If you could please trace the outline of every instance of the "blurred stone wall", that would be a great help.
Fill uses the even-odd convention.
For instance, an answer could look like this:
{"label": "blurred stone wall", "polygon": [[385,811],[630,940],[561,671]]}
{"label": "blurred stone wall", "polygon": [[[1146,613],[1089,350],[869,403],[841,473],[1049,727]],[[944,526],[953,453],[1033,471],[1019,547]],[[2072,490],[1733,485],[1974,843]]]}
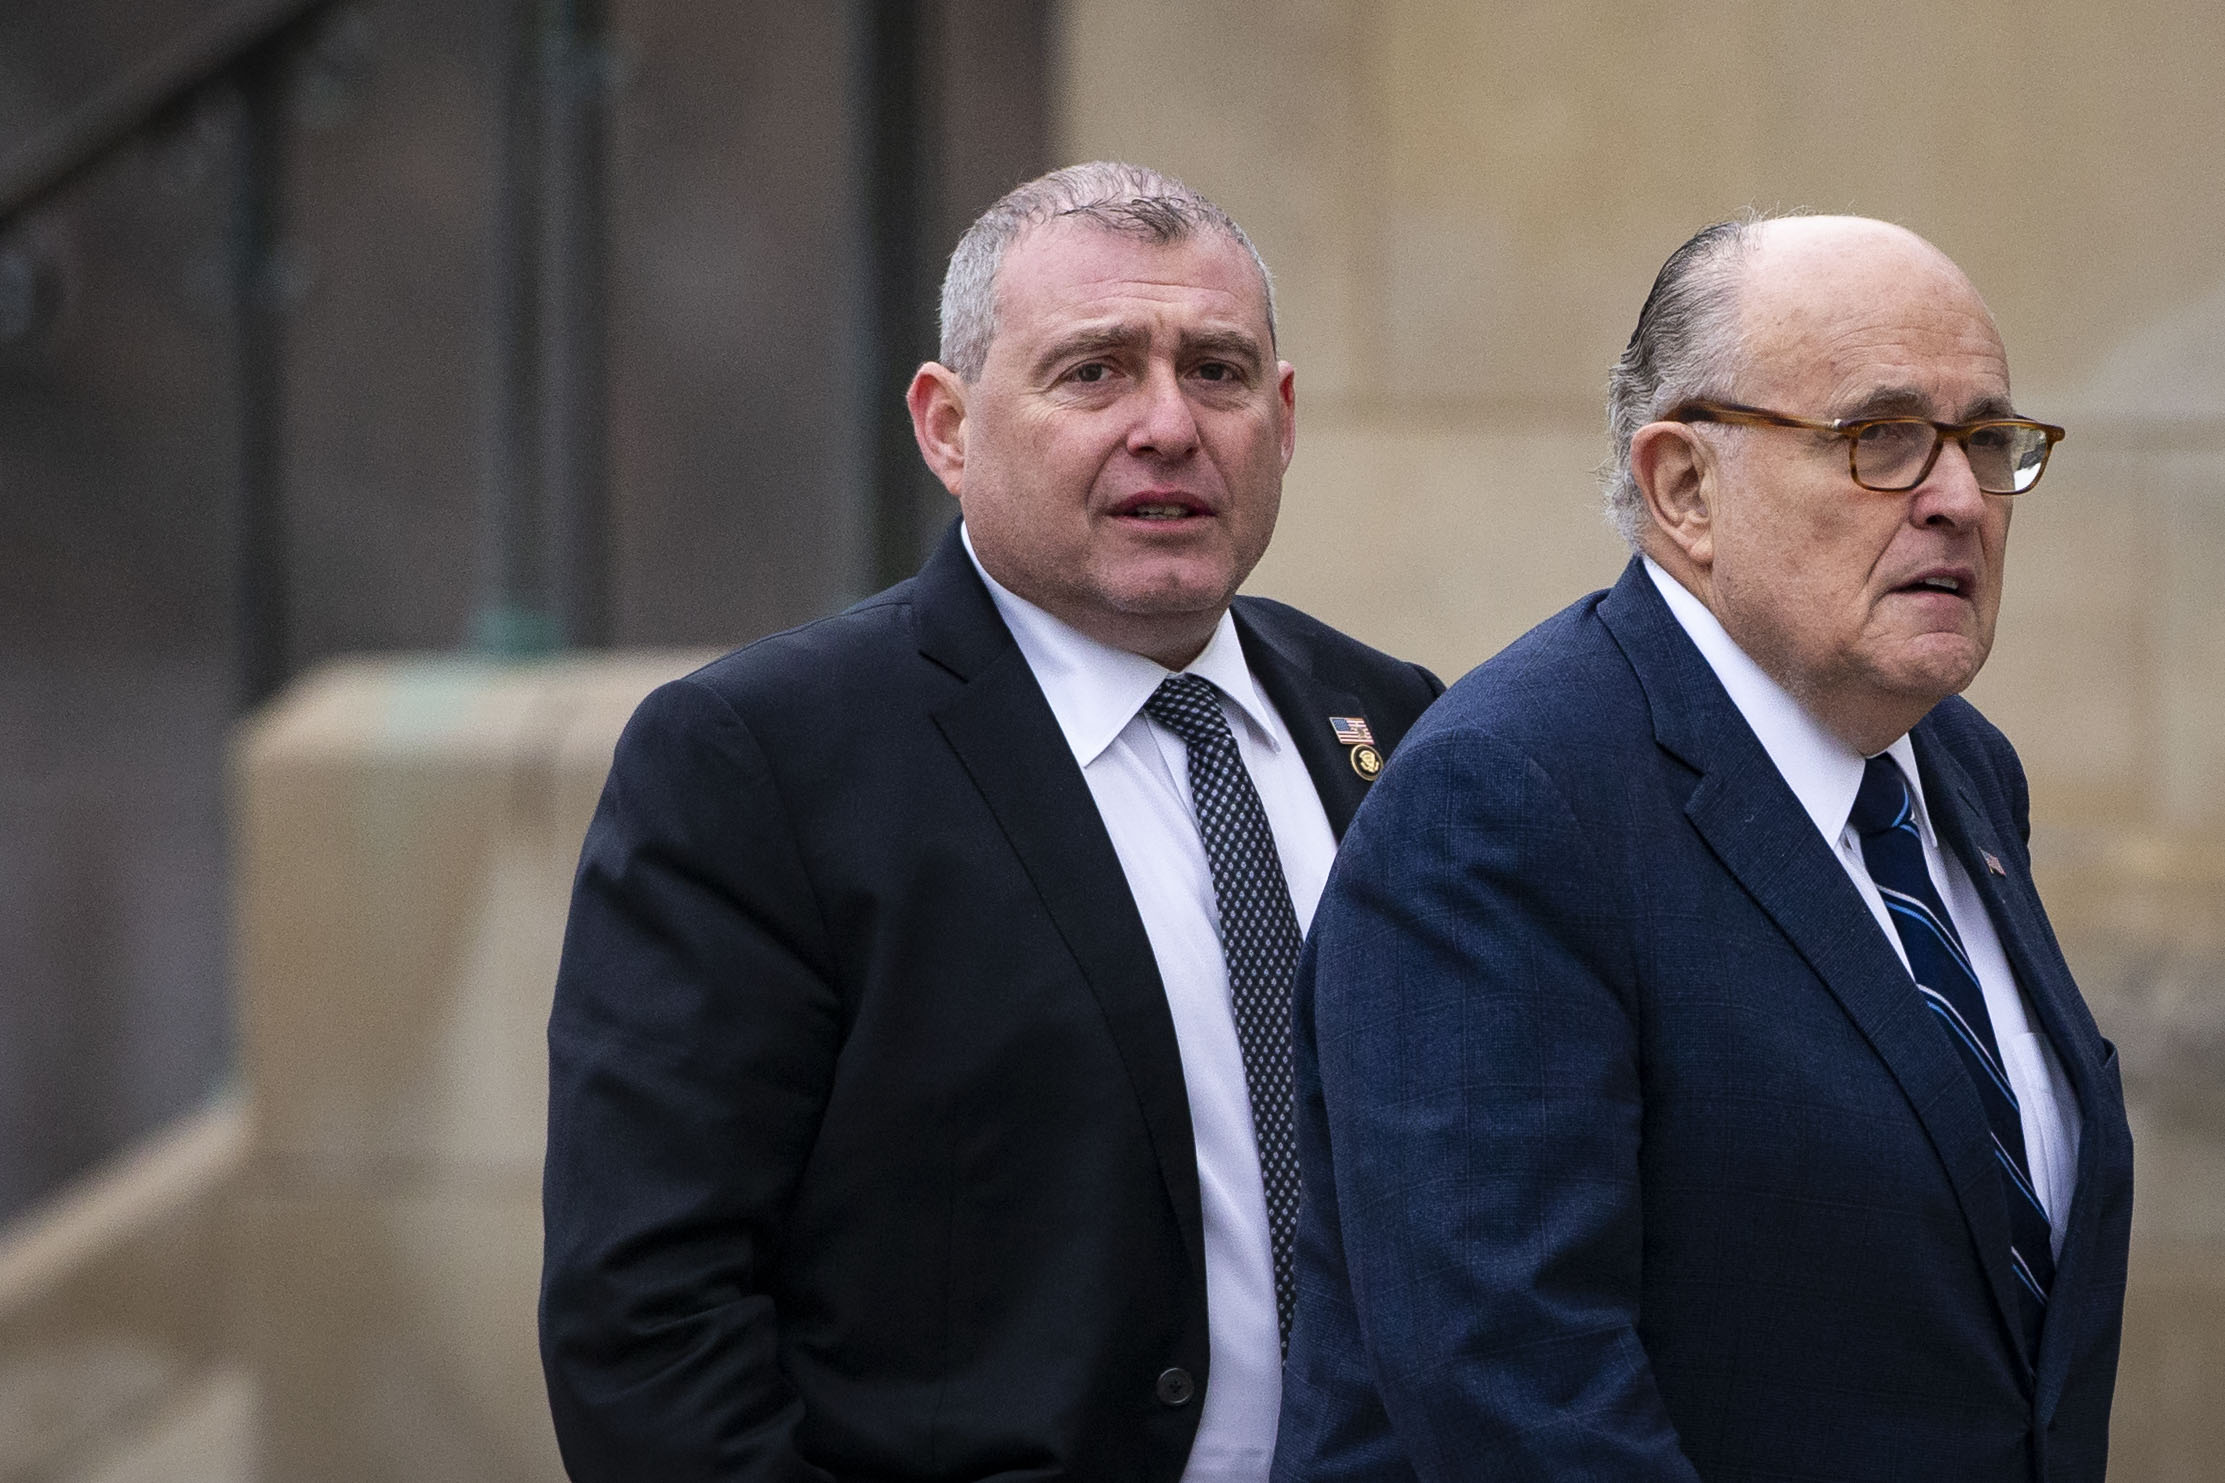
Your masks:
{"label": "blurred stone wall", "polygon": [[[241,136],[237,91],[221,81],[147,126],[0,237],[0,1219],[206,1100],[231,1070],[223,746],[239,707],[240,424],[229,269]],[[873,107],[858,61],[864,2],[799,6],[763,0],[610,0],[609,87],[612,640],[626,645],[729,645],[839,608],[877,585],[871,482],[878,405],[898,406],[903,382],[865,344],[862,119]],[[289,670],[342,652],[454,649],[489,596],[486,491],[497,436],[502,85],[518,8],[504,0],[342,0],[302,37],[285,86],[282,217],[273,294],[283,346],[284,612]],[[1033,0],[919,0],[914,37],[927,178],[914,183],[922,250],[943,253],[983,204],[1042,166],[1046,143],[1045,17]],[[0,6],[0,169],[160,55],[255,0],[44,0]],[[905,313],[906,340],[932,342],[932,293]],[[938,532],[950,502],[934,488],[917,525]]]}
{"label": "blurred stone wall", "polygon": [[575,859],[621,726],[645,692],[710,655],[637,651],[506,664],[449,657],[360,657],[319,666],[236,731],[232,756],[242,1097],[219,1100],[0,1227],[0,1483],[556,1483],[561,1477],[535,1341],[548,1009]]}
{"label": "blurred stone wall", "polygon": [[620,728],[643,693],[711,656],[635,654],[505,666],[441,658],[354,659],[323,666],[241,731],[237,753],[240,1025],[253,1113],[237,1193],[240,1362],[259,1389],[259,1476],[269,1483],[523,1483],[561,1478],[538,1362],[534,1320],[540,1259],[539,1191],[546,1108],[545,1029],[574,864]]}
{"label": "blurred stone wall", "polygon": [[1597,515],[1604,379],[1663,257],[1694,228],[1752,206],[1859,212],[1901,221],[1931,238],[1969,270],[2003,326],[2021,408],[2071,429],[2043,485],[2017,507],[2000,639],[1971,697],[2017,742],[2031,777],[2040,885],[2097,1017],[2120,1045],[2139,1149],[2135,1264],[2113,1476],[2135,1482],[2225,1477],[2225,1054],[2225,261],[2225,11],[2205,0],[1932,4],[1887,0],[1859,11],[1791,0],[1619,4],[1436,0],[1067,0],[1060,157],[1131,157],[1173,170],[1242,219],[1278,276],[1285,356],[1298,367],[1299,437],[1276,544],[1251,583],[1454,677],[1618,570],[1625,552]]}

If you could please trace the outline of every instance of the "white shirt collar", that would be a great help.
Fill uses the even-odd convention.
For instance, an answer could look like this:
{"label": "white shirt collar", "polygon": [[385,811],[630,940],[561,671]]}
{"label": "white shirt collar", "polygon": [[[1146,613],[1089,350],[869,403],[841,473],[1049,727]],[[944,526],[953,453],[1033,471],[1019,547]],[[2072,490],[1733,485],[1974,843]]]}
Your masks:
{"label": "white shirt collar", "polygon": [[[1003,587],[984,570],[964,525],[960,532],[968,555],[1039,684],[1078,763],[1086,768],[1111,744],[1171,672],[1151,659],[1099,642]],[[1225,610],[1203,651],[1182,671],[1207,679],[1236,705],[1256,740],[1270,751],[1279,750],[1279,737],[1267,718],[1272,714],[1247,665],[1232,618]]]}
{"label": "white shirt collar", "polygon": [[[1798,702],[1734,641],[1708,607],[1648,556],[1642,558],[1648,575],[1677,620],[1699,650],[1825,840],[1835,846],[1846,827],[1864,772],[1865,758],[1816,721]],[[1927,844],[1936,844],[1909,738],[1905,733],[1883,750],[1898,764],[1912,796],[1919,827]]]}

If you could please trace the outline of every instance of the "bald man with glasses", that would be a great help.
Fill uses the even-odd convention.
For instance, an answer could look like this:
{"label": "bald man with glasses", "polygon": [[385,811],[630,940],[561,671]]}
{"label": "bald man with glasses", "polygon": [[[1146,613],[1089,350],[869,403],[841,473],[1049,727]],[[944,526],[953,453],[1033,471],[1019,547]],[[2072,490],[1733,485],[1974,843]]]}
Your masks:
{"label": "bald man with glasses", "polygon": [[1352,826],[1319,909],[1294,1002],[1303,1211],[1277,1480],[1413,1479],[2030,1483],[2103,1479],[2126,1269],[2132,1154],[2115,1055],[2083,1005],[2031,882],[2025,779],[2009,742],[1962,699],[1993,643],[2013,499],[2034,488],[2064,431],[2017,414],[1997,327],[1967,278],[1930,243],[1882,222],[1821,216],[1709,227],[1664,266],[1610,385],[1610,509],[1635,552],[1619,583],[1556,616],[1458,684],[1411,731]]}

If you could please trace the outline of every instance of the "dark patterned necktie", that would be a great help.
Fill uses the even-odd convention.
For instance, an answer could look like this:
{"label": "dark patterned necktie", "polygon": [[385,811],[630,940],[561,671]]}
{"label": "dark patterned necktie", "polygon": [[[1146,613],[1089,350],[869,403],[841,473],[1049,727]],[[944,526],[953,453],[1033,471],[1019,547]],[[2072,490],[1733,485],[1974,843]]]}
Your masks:
{"label": "dark patterned necktie", "polygon": [[1265,1192],[1279,1333],[1286,1353],[1293,1306],[1292,1251],[1299,1196],[1299,1177],[1293,1138],[1290,997],[1301,939],[1273,835],[1256,789],[1246,770],[1212,684],[1196,675],[1174,675],[1165,680],[1142,709],[1184,742],[1196,822],[1209,863]]}
{"label": "dark patterned necktie", "polygon": [[1956,1047],[1984,1105],[2008,1205],[2012,1266],[2017,1280],[2027,1353],[2034,1353],[2053,1273],[2049,1221],[2031,1182],[2016,1095],[2007,1078],[1978,979],[1946,909],[1931,881],[1907,783],[1894,759],[1884,754],[1869,758],[1851,816],[1870,875],[1881,892],[1924,1000]]}

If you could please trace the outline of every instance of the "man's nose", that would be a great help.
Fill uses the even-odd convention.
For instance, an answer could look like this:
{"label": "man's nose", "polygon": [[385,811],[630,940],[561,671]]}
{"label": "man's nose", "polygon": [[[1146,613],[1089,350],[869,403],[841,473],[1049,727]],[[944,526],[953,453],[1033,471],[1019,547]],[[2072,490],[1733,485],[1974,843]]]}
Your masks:
{"label": "man's nose", "polygon": [[1178,372],[1172,365],[1154,365],[1138,390],[1140,405],[1127,442],[1131,453],[1154,453],[1163,458],[1183,458],[1195,450],[1199,442],[1199,432],[1192,406],[1184,392]]}
{"label": "man's nose", "polygon": [[1915,493],[1915,507],[1911,515],[1920,523],[1942,521],[1958,525],[1974,524],[1984,515],[1989,497],[1981,491],[1963,442],[1944,437],[1933,467]]}

